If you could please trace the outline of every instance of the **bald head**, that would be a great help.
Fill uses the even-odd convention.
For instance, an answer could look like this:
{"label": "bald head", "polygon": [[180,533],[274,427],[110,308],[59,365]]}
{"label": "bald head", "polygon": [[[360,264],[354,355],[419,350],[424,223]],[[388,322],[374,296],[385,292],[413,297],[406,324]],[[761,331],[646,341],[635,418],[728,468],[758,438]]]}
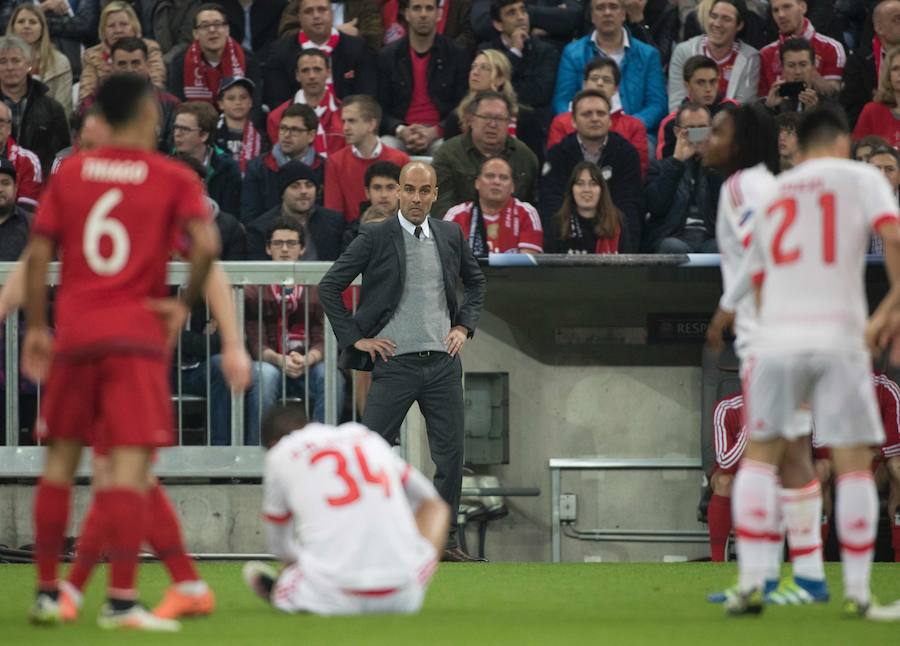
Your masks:
{"label": "bald head", "polygon": [[873,27],[881,42],[883,47],[886,49],[900,45],[900,0],[884,0],[875,7],[873,14]]}
{"label": "bald head", "polygon": [[423,162],[410,162],[403,167],[400,177],[400,212],[405,219],[417,226],[422,224],[426,219],[437,196],[436,173],[432,166]]}

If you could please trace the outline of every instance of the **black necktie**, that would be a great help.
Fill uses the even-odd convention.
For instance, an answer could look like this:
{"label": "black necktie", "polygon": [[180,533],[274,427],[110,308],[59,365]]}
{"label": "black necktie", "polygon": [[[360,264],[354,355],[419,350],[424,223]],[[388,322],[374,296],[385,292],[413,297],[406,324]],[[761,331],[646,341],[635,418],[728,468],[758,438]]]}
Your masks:
{"label": "black necktie", "polygon": [[420,240],[422,238],[423,232],[422,227],[420,226],[416,226],[414,232],[415,237]]}

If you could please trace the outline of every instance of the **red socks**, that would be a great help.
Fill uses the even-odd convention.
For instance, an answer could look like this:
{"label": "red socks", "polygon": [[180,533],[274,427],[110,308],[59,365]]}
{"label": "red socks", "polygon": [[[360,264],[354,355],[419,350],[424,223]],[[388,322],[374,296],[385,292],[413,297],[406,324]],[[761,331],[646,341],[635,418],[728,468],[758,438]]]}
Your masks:
{"label": "red socks", "polygon": [[106,547],[105,525],[95,497],[82,523],[81,530],[77,545],[76,557],[73,565],[68,574],[67,581],[80,591],[83,591],[95,565],[99,562]]}
{"label": "red socks", "polygon": [[148,542],[159,558],[165,564],[175,584],[187,581],[197,581],[199,577],[190,558],[186,555],[183,543],[177,516],[169,500],[161,486],[157,484],[148,494],[148,498],[151,520],[147,537]]}
{"label": "red socks", "polygon": [[71,491],[71,486],[48,483],[42,480],[38,485],[35,498],[34,509],[35,556],[38,574],[38,586],[40,590],[52,591],[57,589],[58,584],[57,573],[60,553],[63,549],[68,522]]}
{"label": "red socks", "polygon": [[135,582],[141,543],[146,534],[149,518],[149,508],[147,495],[133,489],[116,488],[96,493],[95,499],[99,512],[105,520],[110,564],[109,597],[121,599],[135,599]]}
{"label": "red socks", "polygon": [[728,538],[732,529],[731,498],[713,494],[708,505],[707,514],[711,555],[711,560],[715,562],[724,562],[726,557],[725,552]]}

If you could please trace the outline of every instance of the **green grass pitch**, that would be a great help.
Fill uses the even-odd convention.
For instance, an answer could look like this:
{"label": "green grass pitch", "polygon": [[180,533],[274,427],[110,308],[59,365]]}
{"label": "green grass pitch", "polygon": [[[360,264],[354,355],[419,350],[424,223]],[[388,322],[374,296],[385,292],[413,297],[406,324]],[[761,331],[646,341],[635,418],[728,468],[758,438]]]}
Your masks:
{"label": "green grass pitch", "polygon": [[[765,646],[816,644],[878,645],[900,644],[900,624],[882,624],[842,618],[838,601],[816,607],[768,608],[761,618],[724,619],[720,607],[705,603],[705,594],[733,582],[734,566],[723,564],[448,564],[440,568],[432,584],[422,613],[414,617],[378,616],[339,618],[282,615],[274,611],[244,588],[238,563],[201,564],[202,573],[215,590],[219,607],[211,618],[184,621],[182,632],[172,635],[103,632],[94,623],[102,597],[104,572],[97,572],[89,589],[86,607],[77,623],[50,629],[29,626],[25,615],[32,598],[34,569],[30,566],[0,565],[0,643],[12,645],[73,644],[88,646],[107,644],[187,644],[194,646],[237,644],[252,646],[332,644],[487,644],[582,644],[725,645],[751,644]],[[900,598],[900,565],[876,564],[872,587],[883,601]],[[160,565],[145,565],[141,575],[142,598],[150,605],[159,599],[168,581]],[[833,599],[840,599],[840,566],[828,565]]]}

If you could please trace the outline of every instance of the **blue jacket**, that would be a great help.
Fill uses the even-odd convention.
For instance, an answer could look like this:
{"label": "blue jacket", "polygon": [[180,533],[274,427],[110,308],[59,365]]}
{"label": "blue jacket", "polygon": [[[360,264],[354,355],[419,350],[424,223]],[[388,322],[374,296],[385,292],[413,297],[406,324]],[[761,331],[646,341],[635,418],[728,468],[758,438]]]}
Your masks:
{"label": "blue jacket", "polygon": [[[650,133],[654,133],[660,121],[667,113],[667,98],[664,77],[658,51],[653,47],[642,42],[631,36],[621,67],[622,77],[619,92],[624,112],[641,120]],[[568,44],[563,51],[558,71],[553,101],[553,112],[557,114],[568,111],[571,100],[582,87],[584,69],[588,62],[600,55],[590,34]]]}

